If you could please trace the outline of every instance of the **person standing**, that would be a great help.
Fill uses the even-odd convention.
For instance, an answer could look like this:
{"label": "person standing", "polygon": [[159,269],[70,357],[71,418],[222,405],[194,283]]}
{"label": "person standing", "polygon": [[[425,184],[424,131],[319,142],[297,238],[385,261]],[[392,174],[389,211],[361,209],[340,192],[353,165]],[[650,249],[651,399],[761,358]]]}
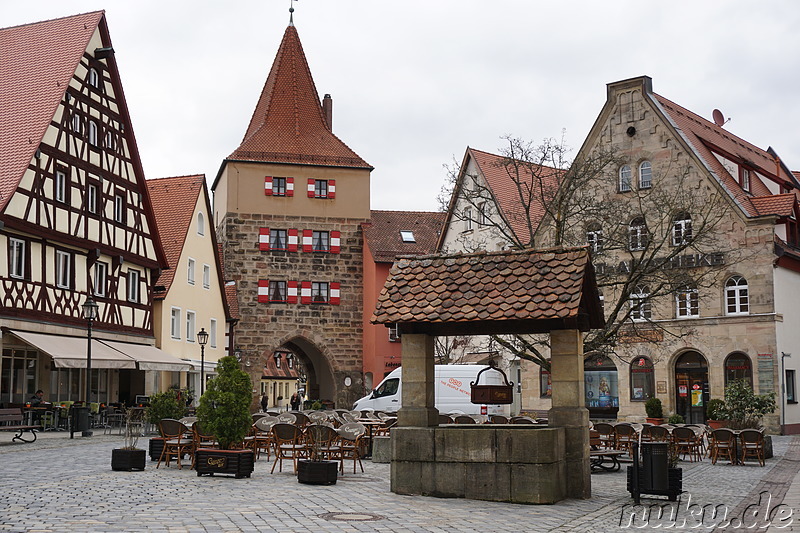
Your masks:
{"label": "person standing", "polygon": [[293,411],[298,411],[300,407],[301,400],[299,394],[296,392],[291,396],[290,401],[291,407]]}
{"label": "person standing", "polygon": [[262,396],[260,401],[261,407],[262,412],[266,412],[268,407],[268,396],[265,392]]}

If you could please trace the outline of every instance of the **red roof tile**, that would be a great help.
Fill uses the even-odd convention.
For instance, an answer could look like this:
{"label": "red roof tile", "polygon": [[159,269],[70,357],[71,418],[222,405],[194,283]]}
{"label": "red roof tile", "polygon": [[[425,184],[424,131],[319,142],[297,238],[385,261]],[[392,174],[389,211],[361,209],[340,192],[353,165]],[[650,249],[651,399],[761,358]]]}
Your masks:
{"label": "red roof tile", "polygon": [[4,208],[17,187],[25,171],[41,141],[94,32],[104,15],[103,10],[89,13],[13,27],[0,29],[0,163],[0,209]]}
{"label": "red roof tile", "polygon": [[756,197],[750,199],[756,211],[757,215],[776,215],[782,217],[788,217],[793,215],[797,201],[797,197],[793,194],[789,193],[784,194]]}
{"label": "red roof tile", "polygon": [[299,379],[299,374],[296,366],[289,368],[289,365],[284,356],[282,356],[280,369],[278,368],[274,357],[270,356],[265,358],[266,359],[262,373],[262,379]]}
{"label": "red roof tile", "polygon": [[[439,212],[383,211],[372,210],[370,223],[363,223],[365,243],[369,248],[373,258],[377,262],[393,262],[399,256],[434,254],[445,217],[445,213]],[[412,231],[415,242],[403,242],[399,231]]]}
{"label": "red roof tile", "polygon": [[228,159],[278,163],[292,163],[363,168],[372,168],[334,134],[327,126],[320,100],[295,27],[291,24],[286,30],[282,41],[241,145]]}
{"label": "red roof tile", "polygon": [[371,321],[378,324],[401,324],[403,332],[421,331],[439,334],[468,333],[530,333],[567,327],[585,330],[591,327],[601,327],[603,319],[592,266],[587,248],[561,250],[529,250],[443,256],[425,256],[400,260],[393,265]]}
{"label": "red roof tile", "polygon": [[175,275],[175,271],[181,255],[189,228],[193,220],[198,197],[203,186],[205,177],[201,175],[193,175],[146,180],[158,230],[168,263],[169,269],[162,271],[155,285],[165,287],[164,293],[168,292]]}

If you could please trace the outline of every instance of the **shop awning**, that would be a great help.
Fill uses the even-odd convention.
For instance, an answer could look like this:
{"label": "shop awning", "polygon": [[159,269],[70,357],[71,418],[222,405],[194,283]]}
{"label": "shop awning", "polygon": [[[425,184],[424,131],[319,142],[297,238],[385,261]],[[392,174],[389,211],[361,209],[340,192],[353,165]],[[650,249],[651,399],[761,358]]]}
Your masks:
{"label": "shop awning", "polygon": [[142,370],[165,371],[172,371],[177,372],[190,370],[191,365],[154,346],[130,343],[101,340],[100,342],[126,355],[136,361],[138,369]]}
{"label": "shop awning", "polygon": [[[200,360],[188,359],[182,359],[181,361],[191,367],[191,371],[199,373],[201,369],[202,365]],[[204,373],[216,373],[217,361],[212,361],[206,360],[205,364]]]}
{"label": "shop awning", "polygon": [[[88,345],[86,337],[71,337],[38,333],[24,332],[9,330],[10,333],[52,357],[54,366],[58,368],[87,368],[87,349]],[[104,344],[93,338],[92,343],[92,352],[91,356],[92,368],[103,369],[136,369],[136,361],[118,350]]]}

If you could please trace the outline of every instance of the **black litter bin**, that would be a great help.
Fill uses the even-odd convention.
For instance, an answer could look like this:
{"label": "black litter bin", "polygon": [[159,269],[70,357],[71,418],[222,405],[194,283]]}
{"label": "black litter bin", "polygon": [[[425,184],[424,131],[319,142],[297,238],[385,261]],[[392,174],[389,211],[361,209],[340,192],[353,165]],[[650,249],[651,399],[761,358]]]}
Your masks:
{"label": "black litter bin", "polygon": [[88,433],[90,428],[90,419],[89,412],[90,408],[87,406],[78,406],[72,405],[70,408],[70,418],[71,422],[70,427],[70,438],[73,438],[75,432]]}
{"label": "black litter bin", "polygon": [[668,464],[668,444],[663,442],[641,442],[642,462],[641,478],[640,480],[642,492],[648,493],[652,491],[666,491],[669,487]]}

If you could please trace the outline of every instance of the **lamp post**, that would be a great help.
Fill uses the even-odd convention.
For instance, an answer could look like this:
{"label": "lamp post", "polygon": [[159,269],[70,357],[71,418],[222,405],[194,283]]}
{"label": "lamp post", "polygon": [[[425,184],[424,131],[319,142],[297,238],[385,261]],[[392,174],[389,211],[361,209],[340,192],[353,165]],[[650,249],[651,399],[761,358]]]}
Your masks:
{"label": "lamp post", "polygon": [[204,375],[204,347],[208,341],[209,335],[204,328],[201,328],[200,332],[197,333],[197,339],[198,343],[201,347],[201,398],[204,393],[204,386],[205,382]]}
{"label": "lamp post", "polygon": [[[92,324],[98,315],[98,304],[89,296],[82,306],[83,318],[88,321],[87,334],[87,355],[86,378],[85,406],[88,410],[91,397],[91,376]],[[87,437],[93,434],[88,428],[82,431],[82,436]]]}

